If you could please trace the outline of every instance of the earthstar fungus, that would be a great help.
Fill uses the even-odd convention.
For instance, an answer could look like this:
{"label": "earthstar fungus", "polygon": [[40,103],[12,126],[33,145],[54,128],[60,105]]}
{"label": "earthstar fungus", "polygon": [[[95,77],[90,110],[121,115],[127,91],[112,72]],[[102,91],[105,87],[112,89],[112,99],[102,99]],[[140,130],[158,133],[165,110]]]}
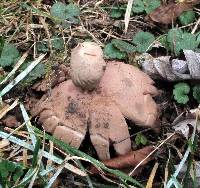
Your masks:
{"label": "earthstar fungus", "polygon": [[125,118],[129,119],[139,125],[155,128],[158,126],[156,123],[158,116],[158,111],[157,106],[152,97],[158,95],[158,91],[153,85],[154,82],[144,73],[137,68],[121,62],[111,61],[105,62],[103,58],[103,53],[100,47],[96,44],[92,42],[84,42],[72,50],[71,61],[71,80],[64,81],[52,89],[51,96],[44,95],[35,105],[31,110],[32,116],[39,116],[39,121],[43,126],[46,131],[51,133],[57,138],[77,148],[81,145],[88,129],[91,141],[96,150],[100,160],[105,160],[110,159],[109,147],[111,143],[118,155],[123,155],[127,153],[131,150],[131,142],[127,124]]}

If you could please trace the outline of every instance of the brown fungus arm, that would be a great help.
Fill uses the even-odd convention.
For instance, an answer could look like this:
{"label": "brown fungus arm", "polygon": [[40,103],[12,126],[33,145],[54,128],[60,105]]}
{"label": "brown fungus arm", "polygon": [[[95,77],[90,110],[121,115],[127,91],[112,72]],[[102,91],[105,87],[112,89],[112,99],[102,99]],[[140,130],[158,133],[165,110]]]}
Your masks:
{"label": "brown fungus arm", "polygon": [[69,144],[73,146],[78,148],[85,136],[87,128],[87,121],[88,117],[87,104],[85,103],[85,99],[90,97],[85,94],[78,88],[74,86],[71,80],[62,83],[58,86],[53,89],[49,97],[45,96],[38,102],[32,110],[32,115],[39,115],[39,120],[42,124],[45,130],[53,134],[56,138],[60,139]]}
{"label": "brown fungus arm", "polygon": [[108,62],[106,70],[104,75],[100,83],[100,89],[103,95],[111,97],[115,102],[124,116],[137,124],[145,126],[154,127],[157,125],[155,123],[158,117],[158,108],[152,97],[158,95],[158,91],[153,85],[153,80],[147,75],[135,67],[125,64],[121,62]]}
{"label": "brown fungus arm", "polygon": [[103,160],[109,159],[110,157],[109,147],[110,143],[114,143],[113,145],[115,150],[118,155],[122,155],[130,151],[131,149],[131,142],[129,137],[130,137],[128,129],[128,126],[123,116],[118,108],[109,98],[100,97],[98,98],[93,99],[90,109],[90,124],[89,128],[90,136],[92,143],[94,146],[100,159]]}

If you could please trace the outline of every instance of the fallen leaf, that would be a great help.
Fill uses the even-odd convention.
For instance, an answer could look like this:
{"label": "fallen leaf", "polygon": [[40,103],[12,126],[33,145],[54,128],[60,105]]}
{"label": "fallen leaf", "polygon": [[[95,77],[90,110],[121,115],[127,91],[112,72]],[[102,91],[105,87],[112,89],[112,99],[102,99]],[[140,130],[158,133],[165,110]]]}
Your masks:
{"label": "fallen leaf", "polygon": [[174,3],[172,2],[167,5],[165,4],[163,4],[157,8],[149,14],[147,15],[145,19],[149,21],[152,21],[157,23],[166,24],[170,24],[174,22],[178,16],[180,16],[182,12],[183,12],[190,9],[195,5],[199,3],[200,3],[200,1],[198,0],[195,0],[191,1],[186,1],[179,3]]}
{"label": "fallen leaf", "polygon": [[151,78],[155,79],[159,79],[164,80],[171,81],[190,80],[188,79],[195,80],[200,79],[200,64],[199,66],[200,58],[200,53],[195,52],[191,50],[183,50],[185,57],[185,62],[184,60],[174,59],[170,60],[171,56],[162,56],[155,58],[151,56],[151,55],[147,53],[143,53],[142,55],[136,57],[135,59],[142,68],[143,71],[148,74]]}
{"label": "fallen leaf", "polygon": [[[146,157],[147,157],[148,154],[154,150],[153,146],[148,146],[141,149],[134,151],[132,151],[127,154],[118,156],[118,157],[103,161],[102,161],[107,167],[117,169],[122,169],[130,167],[134,167],[135,166],[142,160]],[[90,169],[90,172],[95,174],[98,173],[98,169],[96,169],[93,165]],[[148,163],[149,161],[153,159],[153,156],[150,157],[141,164],[144,165]]]}
{"label": "fallen leaf", "polygon": [[[196,121],[195,119],[187,119],[185,120],[184,120],[180,122],[173,126],[173,128],[174,130],[179,132],[183,134],[185,138],[186,138],[188,139],[190,135],[189,136],[190,132],[190,128],[189,126],[195,127]],[[197,131],[200,132],[200,124],[198,121],[197,124]]]}

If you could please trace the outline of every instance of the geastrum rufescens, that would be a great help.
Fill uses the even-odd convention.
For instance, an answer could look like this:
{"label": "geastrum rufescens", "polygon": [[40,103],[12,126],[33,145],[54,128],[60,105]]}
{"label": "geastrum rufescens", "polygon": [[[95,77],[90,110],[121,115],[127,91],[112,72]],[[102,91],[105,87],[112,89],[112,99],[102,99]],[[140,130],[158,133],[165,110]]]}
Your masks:
{"label": "geastrum rufescens", "polygon": [[122,155],[128,153],[131,149],[131,142],[128,127],[125,118],[130,120],[141,126],[145,126],[155,128],[158,126],[156,122],[158,117],[158,108],[152,97],[158,95],[158,90],[153,86],[154,82],[144,73],[135,67],[122,62],[112,61],[105,62],[103,58],[103,53],[101,48],[96,44],[92,42],[85,42],[80,44],[72,50],[71,58],[70,71],[71,79],[61,83],[52,89],[50,96],[44,95],[34,106],[31,110],[32,116],[39,116],[39,121],[43,126],[47,132],[51,133],[57,138],[77,148],[81,145],[87,131],[89,131],[91,141],[96,150],[100,160],[105,160],[110,158],[109,147],[112,143],[118,155]]}

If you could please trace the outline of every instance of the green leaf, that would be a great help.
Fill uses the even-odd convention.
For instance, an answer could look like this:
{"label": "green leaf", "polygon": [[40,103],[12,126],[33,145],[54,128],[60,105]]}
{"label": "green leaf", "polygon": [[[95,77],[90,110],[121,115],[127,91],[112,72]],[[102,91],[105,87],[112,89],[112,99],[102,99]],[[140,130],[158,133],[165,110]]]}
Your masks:
{"label": "green leaf", "polygon": [[67,15],[66,16],[67,18],[74,17],[78,17],[80,14],[80,10],[78,6],[72,3],[68,4],[66,7],[66,11]]}
{"label": "green leaf", "polygon": [[140,135],[137,133],[135,140],[135,142],[137,146],[140,145]]}
{"label": "green leaf", "polygon": [[127,42],[117,39],[113,39],[111,42],[113,45],[115,47],[121,51],[121,52],[132,53],[136,51],[136,47],[132,45]]}
{"label": "green leaf", "polygon": [[66,7],[66,5],[65,4],[61,2],[58,2],[54,4],[53,5],[50,10],[51,15],[58,18],[62,20],[65,20],[67,16]]}
{"label": "green leaf", "polygon": [[53,37],[52,42],[52,47],[57,50],[63,50],[64,48],[64,40],[63,39],[59,37],[60,38],[56,37]]}
{"label": "green leaf", "polygon": [[79,21],[77,17],[80,15],[80,10],[78,6],[72,3],[71,3],[67,5],[65,5],[65,4],[61,2],[56,2],[58,3],[54,3],[50,10],[51,15],[58,18],[62,21],[68,20],[69,21],[73,23],[78,23],[78,21]]}
{"label": "green leaf", "polygon": [[[64,48],[64,41],[61,37],[57,37],[55,36],[51,39],[52,47],[53,49],[58,50],[63,50]],[[38,41],[36,47],[38,52],[45,52],[43,53],[49,52],[48,42],[46,41],[40,41],[39,43]]]}
{"label": "green leaf", "polygon": [[125,52],[121,52],[119,49],[115,48],[113,44],[112,43],[108,43],[104,48],[104,56],[108,59],[124,59],[126,58],[126,54]]}
{"label": "green leaf", "polygon": [[13,44],[5,43],[2,50],[0,60],[0,66],[4,67],[14,65],[12,64],[16,63],[17,59],[19,56],[19,51],[17,49]]}
{"label": "green leaf", "polygon": [[5,161],[5,166],[7,171],[8,170],[10,172],[14,172],[15,170],[15,166],[17,166],[13,163],[9,161]]}
{"label": "green leaf", "polygon": [[186,49],[194,50],[198,45],[199,44],[197,40],[196,39],[195,35],[194,35],[190,33],[184,32],[180,29],[170,29],[167,36],[167,41],[169,45],[170,50],[176,54],[174,55],[179,55],[181,51],[181,50]]}
{"label": "green leaf", "polygon": [[13,181],[17,181],[24,173],[23,168],[21,165],[17,165],[19,166],[16,166],[15,171],[13,177]]}
{"label": "green leaf", "polygon": [[177,44],[177,48],[182,49],[195,50],[193,49],[197,48],[198,44],[199,44],[197,40],[196,39],[195,35],[190,33],[185,33],[187,32],[183,33],[182,38],[182,39],[179,44],[178,46]]}
{"label": "green leaf", "polygon": [[141,135],[141,144],[146,145],[148,141],[146,137],[142,134]]}
{"label": "green leaf", "polygon": [[160,0],[135,0],[133,3],[132,12],[135,13],[143,13],[144,11],[148,14],[154,10],[154,9],[158,8],[161,4]]}
{"label": "green leaf", "polygon": [[150,13],[161,5],[161,4],[160,0],[143,0],[144,5],[145,9],[144,7],[146,13],[149,14]]}
{"label": "green leaf", "polygon": [[115,19],[122,17],[124,14],[124,9],[120,7],[112,7],[110,16],[112,17],[110,18],[117,18]]}
{"label": "green leaf", "polygon": [[9,172],[6,168],[2,170],[1,173],[2,178],[7,178],[9,176]]}
{"label": "green leaf", "polygon": [[181,24],[183,25],[187,25],[195,21],[195,12],[191,10],[190,11],[186,11],[181,14],[178,18]]}
{"label": "green leaf", "polygon": [[38,64],[33,70],[33,71],[30,72],[28,76],[29,81],[31,81],[37,78],[41,78],[45,73],[46,72],[45,69],[45,65],[42,63]]}
{"label": "green leaf", "polygon": [[155,39],[154,35],[148,32],[138,32],[134,37],[132,41],[132,43],[136,45],[136,50],[141,53],[143,53],[149,50],[151,50],[151,46],[149,49],[149,47],[155,40]]}
{"label": "green leaf", "polygon": [[181,29],[173,28],[174,29],[170,29],[167,35],[167,40],[169,43],[173,43],[171,42],[175,43],[177,41],[181,40],[183,32]]}
{"label": "green leaf", "polygon": [[200,85],[197,85],[193,87],[193,97],[198,101],[196,102],[200,103]]}
{"label": "green leaf", "polygon": [[41,41],[36,43],[36,48],[38,52],[45,52],[43,53],[49,52],[48,43],[45,41]]}
{"label": "green leaf", "polygon": [[[23,166],[22,166],[19,164],[15,163],[11,161],[5,160],[4,159],[0,161],[0,170],[1,184],[3,183],[4,186],[7,185],[7,187],[12,187],[15,183],[16,180],[20,178],[23,174]],[[8,182],[8,177],[11,177],[12,179],[11,178]]]}
{"label": "green leaf", "polygon": [[143,13],[145,11],[145,7],[143,1],[141,0],[134,0],[133,3],[132,12],[135,13]]}
{"label": "green leaf", "polygon": [[167,41],[169,45],[170,50],[176,54],[177,56],[180,52],[180,48],[179,50],[177,47],[179,43],[182,39],[183,31],[180,29],[175,29],[177,28],[169,30],[167,37]]}
{"label": "green leaf", "polygon": [[177,102],[181,104],[185,104],[189,101],[189,97],[186,95],[189,94],[190,90],[190,86],[186,83],[179,83],[175,85],[173,91],[174,98]]}
{"label": "green leaf", "polygon": [[146,145],[148,141],[146,137],[142,134],[141,133],[137,133],[136,136],[135,141],[136,145],[141,145],[139,144]]}

